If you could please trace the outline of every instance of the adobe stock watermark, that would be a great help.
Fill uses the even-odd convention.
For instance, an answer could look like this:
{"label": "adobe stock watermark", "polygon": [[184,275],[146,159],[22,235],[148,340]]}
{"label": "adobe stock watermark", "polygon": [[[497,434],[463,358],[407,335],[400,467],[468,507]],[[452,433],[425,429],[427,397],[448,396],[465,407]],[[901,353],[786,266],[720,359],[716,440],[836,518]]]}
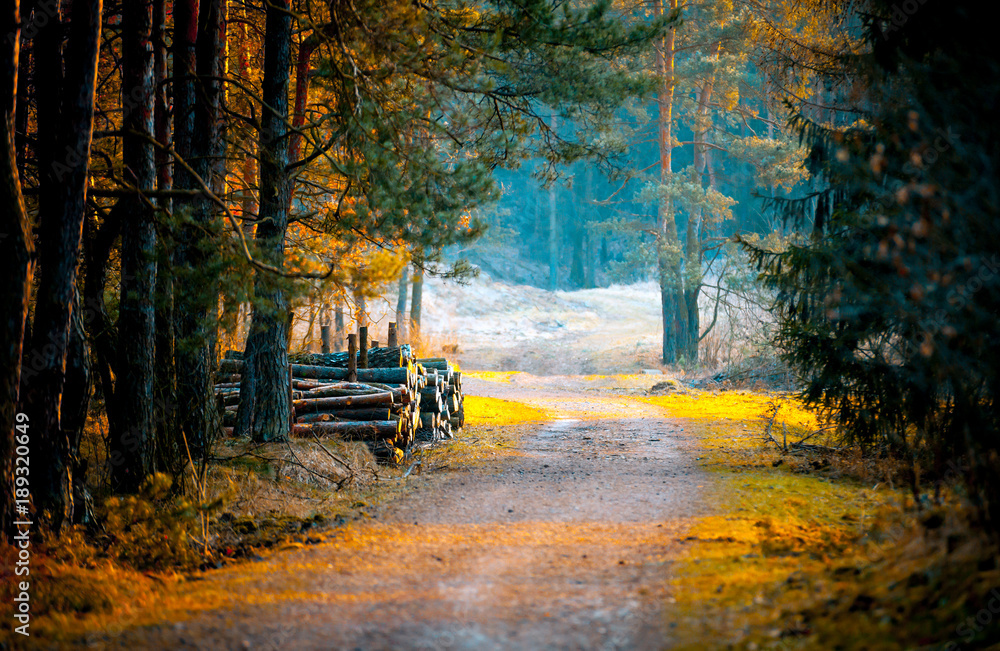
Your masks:
{"label": "adobe stock watermark", "polygon": [[31,499],[29,474],[30,464],[30,450],[29,419],[26,413],[16,413],[15,420],[14,492],[17,520],[13,523],[14,531],[13,540],[17,555],[15,563],[14,610],[13,616],[19,625],[14,626],[14,632],[24,636],[30,636],[31,604],[31,588],[30,584],[31,564],[31,544],[30,537],[32,522],[28,519]]}
{"label": "adobe stock watermark", "polygon": [[[957,636],[961,637],[963,642],[967,644],[972,643],[978,635],[1000,625],[997,618],[1000,613],[1000,589],[995,588],[988,594],[990,598],[986,605],[973,615],[960,622],[957,626],[955,632]],[[963,647],[960,642],[952,640],[943,647],[943,651],[962,651]]]}
{"label": "adobe stock watermark", "polygon": [[[60,0],[40,0],[32,10],[29,22],[21,25],[20,34],[21,38],[32,40],[38,34],[39,30],[45,27],[51,20],[59,20],[60,16]],[[18,36],[17,32],[8,32],[6,39],[9,46],[14,45],[15,40]]]}
{"label": "adobe stock watermark", "polygon": [[927,0],[905,0],[900,3],[893,4],[888,20],[884,30],[887,33],[892,33],[902,28],[908,21],[911,16],[915,15],[922,5],[926,4]]}
{"label": "adobe stock watermark", "polygon": [[921,320],[920,325],[924,335],[924,340],[921,344],[907,340],[902,352],[909,358],[918,352],[930,355],[933,351],[931,342],[939,335],[943,334],[950,338],[957,334],[957,329],[949,323],[949,317],[967,307],[977,293],[987,286],[989,282],[994,280],[1000,272],[1000,254],[993,253],[989,258],[983,257],[977,270],[961,284],[951,289],[945,297],[947,308],[938,309],[931,315]]}
{"label": "adobe stock watermark", "polygon": [[[927,147],[920,154],[919,166],[912,158],[902,165],[901,172],[908,177],[913,178],[919,175],[921,171],[926,171],[935,165],[943,154],[957,147],[961,142],[959,135],[949,126],[945,128],[938,128],[933,131],[935,135]],[[895,179],[877,201],[887,210],[900,202],[900,192],[905,191],[907,185],[903,180]]]}

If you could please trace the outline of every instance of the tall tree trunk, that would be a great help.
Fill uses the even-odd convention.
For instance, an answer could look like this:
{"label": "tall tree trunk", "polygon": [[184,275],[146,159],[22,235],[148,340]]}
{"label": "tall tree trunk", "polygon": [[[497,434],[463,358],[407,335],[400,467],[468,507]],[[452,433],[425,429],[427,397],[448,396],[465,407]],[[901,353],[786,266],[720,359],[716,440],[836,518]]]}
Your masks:
{"label": "tall tree trunk", "polygon": [[[16,153],[17,169],[24,170],[26,165],[28,148],[28,133],[30,118],[28,109],[29,89],[32,72],[32,57],[31,52],[33,48],[32,39],[22,35],[20,39],[20,50],[17,63],[18,69],[15,81],[16,85],[16,95],[14,99],[14,138]],[[20,5],[22,23],[31,23],[34,3],[30,1]],[[5,31],[4,34],[15,35],[15,31]]]}
{"label": "tall tree trunk", "polygon": [[[556,190],[554,181],[548,190],[548,203],[549,207],[548,216],[548,239],[549,287],[550,291],[555,291],[558,287],[558,264],[559,260],[558,221],[558,217],[556,207]],[[556,132],[557,126],[557,118],[554,114],[552,117],[552,130]]]}
{"label": "tall tree trunk", "polygon": [[118,432],[110,442],[110,453],[120,455],[122,462],[112,467],[111,484],[119,492],[137,492],[144,479],[154,471],[155,442],[153,400],[153,383],[155,340],[154,299],[156,268],[156,237],[152,207],[148,200],[140,195],[142,191],[155,189],[157,185],[154,149],[151,142],[154,135],[154,57],[152,36],[153,16],[151,0],[134,0],[123,5],[122,51],[123,159],[128,181],[138,189],[135,196],[121,199],[128,204],[127,217],[122,224],[120,310],[118,324],[119,340],[115,405],[119,423]]}
{"label": "tall tree trunk", "polygon": [[356,328],[367,327],[368,323],[367,312],[367,302],[362,290],[356,286],[353,293],[355,309],[355,319]]}
{"label": "tall tree trunk", "polygon": [[73,479],[71,489],[73,493],[73,521],[79,523],[89,523],[93,514],[91,508],[92,500],[86,487],[85,477],[87,469],[86,461],[79,456],[79,447],[87,417],[92,390],[91,369],[91,357],[84,325],[84,317],[79,292],[74,292],[74,307],[72,313],[66,363],[66,378],[60,408],[60,416],[61,426],[69,443],[69,456],[67,463],[71,468]]}
{"label": "tall tree trunk", "polygon": [[[675,214],[671,200],[665,199],[660,201],[658,208],[658,264],[663,326],[662,357],[663,364],[671,364],[677,361],[679,344],[683,345],[682,304],[681,252]],[[672,175],[672,150],[673,146],[672,127],[672,107],[676,83],[674,78],[675,44],[675,30],[671,27],[656,49],[656,62],[660,85],[657,97],[658,115],[658,137],[661,183],[668,183]],[[663,16],[663,0],[654,0],[654,14],[658,17]],[[671,11],[677,10],[677,0],[668,0]]]}
{"label": "tall tree trunk", "polygon": [[115,415],[117,411],[114,403],[115,387],[115,365],[117,361],[117,334],[106,309],[104,294],[110,257],[121,230],[122,214],[127,207],[124,202],[119,202],[105,215],[99,227],[95,216],[88,218],[88,234],[85,240],[85,257],[86,271],[83,287],[83,304],[87,314],[85,321],[96,365],[96,372],[104,402],[105,411],[108,415],[109,435],[112,439],[118,438],[118,420]]}
{"label": "tall tree trunk", "polygon": [[[154,294],[154,386],[155,465],[156,469],[176,475],[186,459],[179,437],[174,406],[176,387],[174,356],[173,272],[171,262],[173,243],[168,229],[162,229],[158,235],[156,280]],[[168,53],[166,43],[166,0],[153,0],[153,35],[155,88],[154,119],[155,139],[165,147],[171,144],[170,102],[166,89],[168,73]],[[167,151],[158,147],[155,152],[158,190],[169,190],[173,187],[172,160]],[[168,197],[158,199],[157,206],[164,211],[170,211],[173,205]]]}
{"label": "tall tree trunk", "polygon": [[[684,343],[686,360],[696,365],[699,357],[700,317],[698,301],[703,281],[702,270],[702,257],[701,234],[704,212],[701,207],[689,214],[686,233],[685,272],[684,298],[688,324],[687,339]],[[710,178],[709,187],[714,187],[714,174],[711,170],[710,159],[710,151],[706,144],[711,124],[709,109],[714,86],[714,73],[706,81],[697,94],[698,105],[694,130],[694,168],[699,186],[704,184],[706,175]],[[721,50],[721,42],[716,42],[712,48],[712,58],[717,60]]]}
{"label": "tall tree trunk", "polygon": [[[218,421],[211,385],[215,362],[213,352],[217,323],[218,297],[218,263],[213,249],[206,241],[221,231],[216,206],[205,196],[190,201],[187,221],[179,228],[174,259],[176,289],[174,298],[177,405],[181,428],[191,451],[207,451],[218,429]],[[222,140],[219,132],[220,100],[219,62],[224,43],[222,39],[225,3],[221,0],[206,0],[200,3],[197,21],[193,90],[189,95],[185,78],[175,98],[175,119],[181,118],[183,134],[175,127],[175,139],[179,150],[183,145],[189,148],[189,160],[194,171],[209,188],[218,188],[216,161],[222,154]],[[189,66],[191,25],[186,6],[190,0],[175,4],[175,11],[184,6],[184,24],[175,26],[175,40],[181,32],[182,66]],[[181,114],[181,94],[194,99],[189,109],[193,124],[187,144],[181,145],[191,126]],[[177,183],[183,187],[195,187],[195,180],[177,170]]]}
{"label": "tall tree trunk", "polygon": [[293,164],[298,162],[302,155],[302,144],[303,138],[299,131],[305,123],[305,113],[308,97],[310,77],[310,60],[313,53],[319,44],[319,39],[313,35],[300,42],[295,70],[295,99],[292,125],[295,130],[289,135],[289,161]]}
{"label": "tall tree trunk", "polygon": [[405,325],[408,293],[408,266],[404,266],[401,273],[398,283],[398,293],[396,309],[396,316],[397,338],[400,343],[405,342],[407,329]]}
{"label": "tall tree trunk", "polygon": [[[14,498],[15,494],[14,478],[15,430],[22,356],[32,277],[32,258],[34,246],[22,193],[16,159],[15,126],[15,108],[18,104],[19,38],[20,19],[18,1],[14,0],[0,9],[0,34],[7,34],[12,38],[0,39],[0,165],[0,230],[5,236],[0,238],[0,276],[5,280],[0,287],[0,384],[0,492],[0,540],[13,536],[13,523],[16,519]],[[33,425],[28,423],[18,435]]]}
{"label": "tall tree trunk", "polygon": [[102,19],[102,0],[76,0],[73,4],[64,62],[62,54],[63,24],[57,15],[39,31],[37,44],[39,159],[41,193],[39,199],[41,272],[32,327],[31,373],[21,373],[25,410],[32,422],[32,486],[36,509],[56,532],[73,513],[71,460],[75,452],[59,420],[84,218],[95,98],[95,86]]}
{"label": "tall tree trunk", "polygon": [[[288,0],[264,0],[266,13],[262,101],[271,110],[263,110],[259,148],[260,164],[260,217],[255,238],[262,261],[279,268],[283,265],[285,239],[290,201],[290,186],[288,174],[288,108],[289,72],[291,57],[291,14]],[[291,409],[288,387],[287,346],[290,323],[288,299],[278,279],[268,277],[258,269],[255,280],[255,300],[251,329],[244,358],[248,367],[253,366],[254,381],[252,407],[253,413],[242,417],[251,422],[253,439],[257,441],[277,440],[287,436]],[[241,396],[247,395],[246,388],[241,385]]]}
{"label": "tall tree trunk", "polygon": [[[584,284],[584,288],[594,288],[596,285],[595,275],[596,265],[593,242],[593,234],[591,229],[587,227],[592,218],[590,218],[582,223],[583,235]],[[594,195],[593,188],[593,167],[588,165],[586,175],[586,180],[584,200],[589,203]],[[596,209],[591,203],[591,210]]]}
{"label": "tall tree trunk", "polygon": [[[258,181],[257,177],[256,140],[249,136],[241,143],[245,150],[245,157],[242,170],[243,193],[241,198],[242,228],[244,236],[248,240],[254,236],[255,224],[258,212],[257,197]],[[250,67],[249,40],[247,25],[250,8],[244,5],[244,19],[236,22],[239,38],[239,44],[237,56],[237,66],[239,78],[245,83],[252,83]]]}
{"label": "tall tree trunk", "polygon": [[343,304],[341,298],[338,297],[335,304],[334,325],[335,334],[334,339],[334,352],[342,352],[345,338],[346,337]]}
{"label": "tall tree trunk", "polygon": [[423,270],[420,266],[416,265],[413,272],[410,316],[411,334],[411,339],[419,337],[420,333],[422,306]]}

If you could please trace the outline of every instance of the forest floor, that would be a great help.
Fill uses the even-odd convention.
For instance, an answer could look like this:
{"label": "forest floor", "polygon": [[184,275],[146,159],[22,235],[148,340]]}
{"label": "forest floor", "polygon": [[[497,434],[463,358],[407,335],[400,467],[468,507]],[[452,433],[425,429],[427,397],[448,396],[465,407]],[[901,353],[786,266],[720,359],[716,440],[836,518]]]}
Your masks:
{"label": "forest floor", "polygon": [[[294,528],[261,535],[219,569],[135,571],[99,552],[83,556],[72,543],[39,554],[33,638],[13,640],[6,615],[0,625],[0,642],[41,648],[476,649],[981,649],[1000,644],[1000,572],[995,559],[962,522],[963,513],[945,487],[945,506],[914,511],[914,501],[901,484],[899,468],[830,448],[793,446],[821,426],[791,398],[777,394],[694,390],[672,378],[635,372],[659,367],[642,353],[644,342],[656,342],[658,326],[646,288],[636,287],[537,297],[530,291],[499,284],[483,289],[471,315],[454,315],[457,296],[428,292],[441,329],[425,328],[427,342],[457,345],[465,373],[469,425],[455,440],[416,453],[403,467],[378,470],[374,486],[300,500],[309,509],[288,520]],[[293,466],[260,464],[246,503],[225,506],[237,516],[214,522],[214,529],[259,528],[283,515],[284,503],[266,512],[264,500],[301,489]],[[526,313],[518,333],[559,322],[545,341],[516,340],[499,315]],[[482,333],[455,340],[447,323],[452,317],[481,322]],[[243,481],[248,469],[233,465],[226,481]],[[582,300],[594,306],[593,315],[572,316]],[[533,373],[517,372],[513,360],[531,360]],[[807,442],[835,445],[820,433]]]}
{"label": "forest floor", "polygon": [[1000,576],[995,561],[942,509],[926,510],[917,522],[906,505],[906,493],[874,478],[864,459],[781,450],[764,435],[773,413],[792,443],[816,426],[813,417],[787,398],[742,392],[679,391],[651,396],[637,385],[658,379],[650,376],[567,377],[485,372],[467,376],[471,425],[457,439],[415,455],[408,476],[400,470],[382,476],[390,498],[357,504],[354,517],[339,518],[304,544],[289,536],[282,545],[221,569],[181,574],[144,573],[119,576],[119,583],[152,583],[145,591],[128,586],[95,607],[94,589],[79,577],[66,601],[79,604],[74,612],[49,613],[39,619],[37,648],[289,649],[980,649],[1000,642],[989,603]]}

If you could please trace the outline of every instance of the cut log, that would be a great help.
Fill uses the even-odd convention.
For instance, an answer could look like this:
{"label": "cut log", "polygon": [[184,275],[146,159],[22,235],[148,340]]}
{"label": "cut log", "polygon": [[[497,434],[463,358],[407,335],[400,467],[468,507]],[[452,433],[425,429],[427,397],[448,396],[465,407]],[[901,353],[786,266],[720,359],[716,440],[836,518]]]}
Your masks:
{"label": "cut log", "polygon": [[390,409],[386,408],[363,408],[359,409],[345,409],[333,411],[327,411],[307,413],[298,416],[296,421],[300,423],[319,422],[358,421],[384,421],[393,420]]}
{"label": "cut log", "polygon": [[293,436],[310,436],[314,433],[318,436],[333,436],[348,440],[395,440],[399,433],[401,424],[393,421],[347,421],[343,422],[326,422],[307,424],[297,424],[293,426],[292,432]]}
{"label": "cut log", "polygon": [[[409,344],[399,346],[373,347],[368,349],[368,362],[369,368],[396,368],[406,366],[412,356]],[[289,355],[289,360],[293,363],[307,365],[347,368],[348,352],[340,353],[321,354],[313,353],[295,353]]]}
{"label": "cut log", "polygon": [[[378,382],[395,385],[411,385],[415,380],[414,369],[407,367],[381,368],[358,369],[357,373],[359,382]],[[348,369],[344,368],[292,364],[293,379],[304,379],[338,381],[346,381],[348,376]],[[242,369],[243,361],[225,359],[220,361],[220,367],[239,373]]]}
{"label": "cut log", "polygon": [[368,330],[368,326],[360,326],[358,330],[359,346],[357,361],[357,368],[361,369],[365,369],[369,368],[368,357],[369,343]]}
{"label": "cut log", "polygon": [[337,397],[307,398],[295,401],[291,404],[298,414],[320,411],[330,411],[334,410],[361,407],[372,407],[384,405],[388,408],[392,403],[392,392],[387,392],[373,394]]}
{"label": "cut log", "polygon": [[357,359],[356,355],[357,347],[357,334],[350,334],[348,337],[348,348],[347,371],[346,379],[351,382],[355,382],[358,378],[357,371]]}

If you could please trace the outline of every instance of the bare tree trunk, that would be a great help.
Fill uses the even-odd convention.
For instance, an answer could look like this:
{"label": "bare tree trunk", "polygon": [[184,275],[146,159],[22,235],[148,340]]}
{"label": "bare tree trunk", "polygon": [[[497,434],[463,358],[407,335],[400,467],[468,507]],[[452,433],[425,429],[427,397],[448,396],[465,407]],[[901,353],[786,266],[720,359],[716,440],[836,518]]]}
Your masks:
{"label": "bare tree trunk", "polygon": [[[169,252],[173,250],[173,242],[165,237],[170,234],[164,229],[158,239],[156,281],[154,293],[154,393],[155,461],[157,469],[175,475],[186,460],[177,432],[174,402],[176,395],[176,383],[174,351],[173,277]],[[167,146],[171,144],[170,104],[166,88],[168,73],[168,61],[166,39],[166,0],[153,0],[153,21],[152,36],[154,52],[154,76],[155,82],[154,119],[155,139],[161,144]],[[157,147],[154,153],[157,171],[157,190],[170,190],[173,184],[172,160],[168,152]],[[172,209],[170,198],[160,198],[157,203],[164,211]]]}
{"label": "bare tree trunk", "polygon": [[33,269],[31,260],[34,246],[22,194],[16,159],[15,128],[18,84],[20,28],[19,3],[15,0],[0,9],[0,33],[10,35],[10,39],[0,39],[0,148],[0,231],[7,236],[0,238],[0,276],[5,280],[0,287],[0,343],[0,457],[0,532],[0,540],[14,536],[13,523],[16,519],[14,475],[15,431],[19,436],[30,429],[31,423],[17,431],[16,408],[18,402],[21,364]]}
{"label": "bare tree trunk", "polygon": [[[682,288],[680,244],[673,205],[669,200],[661,200],[658,209],[658,264],[663,326],[662,357],[663,364],[671,364],[677,361],[679,342],[683,342],[681,314]],[[670,28],[656,50],[656,62],[660,85],[657,98],[658,112],[658,138],[660,162],[660,178],[662,183],[668,183],[672,175],[672,150],[673,146],[672,127],[672,107],[676,83],[674,77],[675,43],[675,30]],[[663,0],[654,0],[654,15],[663,16]],[[668,0],[671,11],[676,10],[678,0]]]}
{"label": "bare tree trunk", "polygon": [[63,57],[63,22],[55,16],[39,31],[37,53],[39,153],[40,183],[39,211],[41,240],[39,249],[41,270],[32,329],[30,371],[21,375],[23,403],[32,424],[32,486],[36,509],[56,532],[73,513],[71,461],[75,453],[60,421],[60,412],[84,221],[102,12],[102,0],[78,0],[73,3],[64,62]]}
{"label": "bare tree trunk", "polygon": [[[548,191],[549,215],[548,225],[549,237],[548,247],[549,251],[549,287],[550,291],[555,291],[558,287],[558,266],[559,258],[558,225],[556,206],[556,192],[555,183],[551,184]],[[552,114],[552,130],[556,131],[558,125],[556,115]]]}
{"label": "bare tree trunk", "polygon": [[407,303],[408,285],[408,266],[404,266],[401,273],[398,284],[398,293],[396,309],[397,338],[399,342],[405,342],[407,329],[405,324]]}
{"label": "bare tree trunk", "polygon": [[364,295],[360,288],[355,287],[353,292],[355,308],[355,319],[356,328],[367,327],[368,323],[367,312],[367,303]]}
{"label": "bare tree trunk", "polygon": [[[700,316],[698,301],[703,281],[702,270],[702,257],[701,228],[704,215],[704,210],[700,208],[688,217],[686,237],[684,298],[688,324],[687,339],[684,343],[686,360],[696,365],[699,356]],[[710,178],[709,187],[714,187],[714,174],[711,169],[709,148],[705,145],[711,125],[709,109],[714,85],[714,75],[705,82],[697,95],[698,106],[694,130],[694,166],[699,185],[703,185],[706,174]],[[717,60],[721,50],[721,41],[712,46],[713,58]]]}
{"label": "bare tree trunk", "polygon": [[[212,354],[217,325],[218,295],[218,279],[210,271],[214,265],[214,255],[204,244],[204,239],[220,231],[216,207],[207,198],[199,197],[188,203],[188,222],[180,226],[175,249],[175,351],[177,386],[177,407],[182,431],[192,452],[207,450],[219,427],[211,385],[215,361]],[[182,80],[175,74],[175,85],[180,84],[175,101],[175,134],[179,152],[184,142],[193,170],[210,187],[216,187],[215,162],[222,153],[219,129],[220,101],[219,60],[223,45],[221,38],[223,27],[225,3],[220,0],[206,0],[200,3],[196,26],[194,78],[188,89],[191,73],[189,40],[194,30],[189,22],[195,17],[188,15],[192,0],[185,0],[175,5],[175,21],[180,20],[182,6],[184,23],[175,27],[175,45],[181,52]],[[177,170],[177,183],[183,187],[197,187],[195,180]],[[181,95],[194,101],[185,114],[181,113]]]}
{"label": "bare tree trunk", "polygon": [[[271,110],[263,111],[259,149],[260,161],[260,217],[255,238],[263,261],[280,268],[283,264],[285,236],[288,224],[290,185],[287,171],[288,159],[288,111],[289,69],[291,58],[291,18],[289,0],[264,0],[266,15],[262,100]],[[288,386],[287,345],[290,325],[287,296],[279,283],[258,271],[255,280],[255,301],[251,330],[244,357],[246,367],[254,367],[253,400],[241,400],[240,411],[247,402],[254,412],[241,420],[250,420],[253,440],[266,441],[286,438],[289,428],[291,408]],[[241,397],[250,395],[241,384]]]}
{"label": "bare tree trunk", "polygon": [[117,358],[117,334],[107,313],[104,297],[108,266],[112,249],[120,234],[122,214],[126,204],[118,202],[105,216],[99,228],[96,224],[96,217],[90,217],[87,222],[88,232],[85,242],[85,257],[86,271],[83,288],[83,305],[87,313],[86,323],[106,412],[109,420],[109,435],[113,437],[117,429],[117,420],[112,416],[115,412],[114,399],[114,368]]}
{"label": "bare tree trunk", "polygon": [[339,352],[343,350],[345,335],[345,325],[343,305],[342,301],[339,297],[336,301],[334,331],[335,329],[334,344],[334,352]]}
{"label": "bare tree trunk", "polygon": [[69,455],[67,462],[72,471],[73,511],[72,516],[74,522],[89,522],[93,514],[90,508],[91,500],[84,481],[87,469],[86,462],[79,457],[79,447],[86,421],[92,392],[91,369],[91,357],[84,326],[84,318],[79,292],[75,292],[66,363],[66,378],[60,408],[61,427],[69,443]]}
{"label": "bare tree trunk", "polygon": [[[30,115],[28,110],[29,88],[32,79],[33,69],[32,61],[33,39],[21,35],[20,40],[20,50],[18,58],[18,72],[16,80],[16,96],[14,100],[14,140],[16,152],[17,169],[24,170],[26,165],[28,150],[28,132],[30,120]],[[20,5],[22,25],[32,21],[33,8],[35,3],[30,0]],[[12,30],[3,32],[10,37],[16,33]]]}
{"label": "bare tree trunk", "polygon": [[410,315],[411,339],[418,337],[420,333],[422,305],[423,271],[420,266],[415,266],[412,281],[412,293]]}
{"label": "bare tree trunk", "polygon": [[298,162],[302,154],[302,136],[298,131],[305,123],[305,111],[308,98],[310,75],[310,60],[313,53],[319,44],[319,39],[312,35],[300,43],[295,70],[295,100],[292,125],[296,130],[289,135],[289,162],[293,164]]}
{"label": "bare tree trunk", "polygon": [[135,0],[123,5],[122,59],[123,73],[122,99],[123,111],[123,159],[128,181],[137,188],[136,196],[125,199],[128,217],[122,224],[120,313],[118,324],[119,335],[116,394],[116,415],[119,420],[118,434],[110,441],[110,454],[119,456],[122,462],[112,466],[111,483],[120,492],[137,492],[142,482],[153,470],[155,436],[153,418],[153,380],[155,343],[154,300],[156,265],[155,253],[156,237],[151,203],[138,193],[157,187],[154,149],[150,141],[154,134],[154,94],[155,84],[152,33],[153,15],[150,0]]}

